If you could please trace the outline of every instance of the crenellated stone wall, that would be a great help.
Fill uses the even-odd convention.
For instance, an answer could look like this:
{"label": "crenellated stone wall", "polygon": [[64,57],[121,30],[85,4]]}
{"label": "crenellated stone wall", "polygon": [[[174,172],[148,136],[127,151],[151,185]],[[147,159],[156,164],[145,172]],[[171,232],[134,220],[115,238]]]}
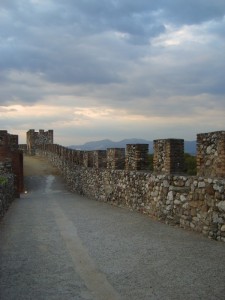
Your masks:
{"label": "crenellated stone wall", "polygon": [[45,132],[43,129],[40,129],[39,132],[35,132],[35,130],[34,129],[30,129],[27,133],[27,150],[29,155],[35,155],[36,148],[40,145],[49,144],[53,144],[53,130],[49,130]]}
{"label": "crenellated stone wall", "polygon": [[216,131],[218,132],[203,133],[197,135],[197,174],[201,176],[208,176],[225,177],[225,131]]}
{"label": "crenellated stone wall", "polygon": [[[50,146],[40,147],[37,153],[42,156],[46,156],[53,164],[59,168],[69,187],[73,191],[97,200],[138,211],[169,224],[178,226],[199,232],[211,238],[225,242],[225,179],[208,176],[187,176],[175,174],[160,174],[142,170],[119,170],[107,168],[100,169],[93,166],[89,167],[82,164],[77,164],[77,159],[70,159],[66,156],[64,147],[57,145],[48,145]],[[75,157],[81,153],[74,151],[72,156]],[[83,154],[85,159],[85,151]]]}
{"label": "crenellated stone wall", "polygon": [[7,157],[4,161],[0,161],[0,176],[3,175],[7,174],[11,174],[13,173],[12,166],[12,161],[11,159],[7,159]]}
{"label": "crenellated stone wall", "polygon": [[23,174],[23,152],[19,149],[18,140],[18,136],[16,135],[10,134],[5,130],[0,130],[0,162],[6,163],[10,162],[12,166],[12,172],[15,176],[15,188],[16,196],[19,197],[20,193],[22,193],[24,189]]}
{"label": "crenellated stone wall", "polygon": [[125,149],[123,148],[108,148],[107,151],[107,168],[110,169],[124,169],[125,167]]}
{"label": "crenellated stone wall", "polygon": [[145,170],[147,169],[147,165],[148,147],[149,147],[148,144],[127,144],[126,147],[126,152],[125,169],[128,170]]}
{"label": "crenellated stone wall", "polygon": [[93,167],[93,151],[84,151],[83,154],[83,165],[86,167]]}
{"label": "crenellated stone wall", "polygon": [[27,154],[28,153],[27,144],[19,144],[19,150],[23,152],[25,154]]}
{"label": "crenellated stone wall", "polygon": [[12,172],[12,164],[11,159],[6,159],[4,162],[0,160],[0,220],[4,215],[15,198],[15,185],[14,176]]}
{"label": "crenellated stone wall", "polygon": [[154,171],[160,173],[166,174],[177,173],[182,173],[184,170],[184,140],[182,139],[162,139],[158,140],[154,140],[154,152],[153,163]]}
{"label": "crenellated stone wall", "polygon": [[107,152],[104,150],[97,150],[93,151],[93,167],[96,168],[106,168],[107,164],[106,160],[107,156]]}

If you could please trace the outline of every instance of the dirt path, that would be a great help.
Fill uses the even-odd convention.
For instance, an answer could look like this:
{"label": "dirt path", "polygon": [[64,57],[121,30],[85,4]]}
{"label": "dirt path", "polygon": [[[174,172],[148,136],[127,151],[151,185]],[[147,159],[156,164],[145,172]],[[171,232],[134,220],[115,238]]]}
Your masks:
{"label": "dirt path", "polygon": [[44,158],[36,156],[24,156],[24,176],[44,175],[59,175],[58,169],[54,167]]}

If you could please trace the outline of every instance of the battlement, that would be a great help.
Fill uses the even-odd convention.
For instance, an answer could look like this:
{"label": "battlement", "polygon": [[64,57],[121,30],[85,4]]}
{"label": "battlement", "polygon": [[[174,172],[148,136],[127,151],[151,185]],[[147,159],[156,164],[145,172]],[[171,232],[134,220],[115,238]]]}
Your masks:
{"label": "battlement", "polygon": [[154,154],[153,171],[147,168],[148,144],[128,144],[126,148],[110,148],[106,150],[80,151],[71,149],[58,145],[40,145],[37,154],[46,157],[58,168],[71,190],[91,198],[134,210],[142,212],[167,223],[196,231],[214,239],[225,242],[225,203],[224,198],[225,170],[225,131],[221,131],[198,135],[198,150],[197,154],[198,168],[198,175],[191,176],[184,173],[184,139],[162,139],[154,141]]}
{"label": "battlement", "polygon": [[36,150],[38,145],[51,144],[53,144],[53,130],[44,131],[43,129],[40,129],[39,132],[35,132],[35,130],[34,129],[30,129],[27,133],[27,150],[28,154],[33,155],[35,155]]}
{"label": "battlement", "polygon": [[225,177],[225,131],[215,131],[217,132],[203,133],[197,135],[197,169],[198,175],[205,176],[212,176]]}
{"label": "battlement", "polygon": [[124,169],[125,165],[125,148],[108,148],[107,151],[107,169]]}
{"label": "battlement", "polygon": [[143,170],[147,169],[147,162],[148,148],[148,144],[127,144],[126,147],[126,165],[125,163],[126,170]]}
{"label": "battlement", "polygon": [[[74,164],[82,166],[96,168],[119,169],[124,169],[128,171],[148,170],[148,144],[130,144],[126,145],[126,149],[122,148],[109,148],[106,150],[100,150],[86,151],[74,150],[58,145],[52,144],[53,138],[47,143],[48,140],[40,140],[34,145],[36,149],[44,150],[54,152]],[[225,177],[225,131],[218,131],[216,132],[206,133],[197,135],[197,175],[202,176]],[[184,139],[177,139],[171,138],[169,139],[164,139],[154,140],[153,171],[158,174],[184,174]],[[30,147],[30,151],[32,151],[33,147]],[[32,131],[32,136],[34,135],[34,131]]]}
{"label": "battlement", "polygon": [[0,147],[2,147],[6,148],[10,150],[18,150],[18,135],[9,134],[6,130],[0,130]]}
{"label": "battlement", "polygon": [[[23,152],[19,150],[18,139],[18,135],[9,134],[6,130],[0,130],[0,158],[1,166],[0,170],[1,174],[7,170],[8,168],[8,170],[12,169],[12,173],[14,174],[15,178],[15,190],[17,197],[24,190],[23,177]],[[7,168],[5,167],[8,166]]]}
{"label": "battlement", "polygon": [[178,173],[182,173],[184,170],[184,140],[182,139],[160,139],[158,140],[154,140],[154,160],[153,158],[154,171],[165,174]]}

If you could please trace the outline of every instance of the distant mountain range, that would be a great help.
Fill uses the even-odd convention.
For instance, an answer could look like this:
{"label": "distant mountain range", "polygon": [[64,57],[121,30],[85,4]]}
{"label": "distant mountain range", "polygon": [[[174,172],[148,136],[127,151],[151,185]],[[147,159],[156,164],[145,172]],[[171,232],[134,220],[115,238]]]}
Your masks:
{"label": "distant mountain range", "polygon": [[[149,152],[153,154],[153,141],[150,141],[142,139],[133,138],[131,139],[126,139],[116,142],[112,141],[108,139],[101,140],[88,142],[82,145],[71,145],[67,147],[69,148],[79,150],[89,151],[90,150],[105,150],[108,148],[126,148],[127,143],[128,144],[148,144],[149,146]],[[188,153],[194,155],[196,154],[196,141],[184,141],[185,154],[186,153]]]}

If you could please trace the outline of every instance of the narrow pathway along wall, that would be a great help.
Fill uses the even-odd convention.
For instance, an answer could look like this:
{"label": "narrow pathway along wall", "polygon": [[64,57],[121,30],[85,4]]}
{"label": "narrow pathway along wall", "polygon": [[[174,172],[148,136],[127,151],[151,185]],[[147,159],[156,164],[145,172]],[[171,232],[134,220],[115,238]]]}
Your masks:
{"label": "narrow pathway along wall", "polygon": [[74,155],[68,155],[69,151],[64,147],[57,145],[50,145],[40,148],[37,153],[48,158],[55,166],[57,166],[66,180],[71,190],[92,198],[109,203],[113,205],[122,206],[144,213],[170,224],[177,225],[184,228],[188,228],[201,233],[211,238],[225,242],[225,179],[195,176],[184,176],[168,174],[154,174],[143,171],[137,171],[106,169],[90,167],[82,165],[81,160],[81,153],[75,150]]}

